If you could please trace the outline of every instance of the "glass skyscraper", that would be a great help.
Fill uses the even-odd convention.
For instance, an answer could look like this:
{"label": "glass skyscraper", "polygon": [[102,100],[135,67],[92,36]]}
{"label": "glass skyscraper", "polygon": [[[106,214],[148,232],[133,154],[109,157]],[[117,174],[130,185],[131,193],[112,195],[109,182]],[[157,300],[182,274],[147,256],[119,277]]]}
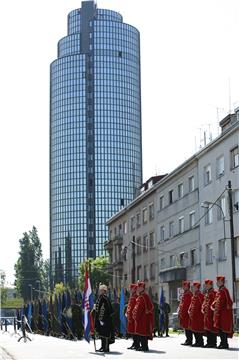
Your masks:
{"label": "glass skyscraper", "polygon": [[142,182],[141,110],[140,65],[140,35],[136,28],[123,22],[122,16],[118,12],[97,8],[95,1],[83,1],[81,8],[71,11],[68,16],[68,35],[58,42],[58,58],[51,63],[50,74],[50,249],[51,271],[53,282],[62,281],[69,283],[78,277],[79,264],[87,258],[105,254],[103,244],[108,238],[106,221],[123,206],[132,201]]}

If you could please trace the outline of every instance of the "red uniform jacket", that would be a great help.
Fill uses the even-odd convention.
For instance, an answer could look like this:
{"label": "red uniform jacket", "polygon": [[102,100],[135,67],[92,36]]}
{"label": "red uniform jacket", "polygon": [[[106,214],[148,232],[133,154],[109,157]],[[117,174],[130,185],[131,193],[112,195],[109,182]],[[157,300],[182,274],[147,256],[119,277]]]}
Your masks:
{"label": "red uniform jacket", "polygon": [[128,323],[127,327],[127,331],[128,333],[133,334],[135,333],[135,321],[133,317],[133,311],[136,304],[137,295],[135,294],[130,297],[129,302],[127,306],[126,314]]}
{"label": "red uniform jacket", "polygon": [[216,295],[214,302],[212,305],[212,309],[214,310],[214,315],[213,319],[215,328],[220,330],[228,334],[229,338],[233,336],[233,319],[232,306],[233,302],[230,296],[227,288],[223,286],[221,286],[217,292]]}
{"label": "red uniform jacket", "polygon": [[189,329],[189,317],[188,310],[191,303],[192,293],[190,290],[185,290],[187,291],[184,291],[182,298],[179,305],[178,314],[180,325],[181,327],[185,329]]}
{"label": "red uniform jacket", "polygon": [[216,293],[216,291],[212,288],[206,292],[203,304],[202,305],[202,311],[204,318],[204,329],[207,331],[214,332],[212,333],[217,333],[218,331],[213,325],[213,317],[214,313],[212,309],[211,310],[211,306],[215,299]]}
{"label": "red uniform jacket", "polygon": [[137,297],[136,304],[133,311],[133,318],[135,321],[135,334],[148,337],[148,338],[152,340],[153,336],[154,320],[153,311],[154,313],[154,307],[152,302],[149,297],[145,292]]}
{"label": "red uniform jacket", "polygon": [[198,290],[192,297],[190,306],[188,312],[189,310],[189,328],[194,332],[200,333],[204,333],[204,317],[201,310],[202,310],[202,306],[204,299],[204,295]]}

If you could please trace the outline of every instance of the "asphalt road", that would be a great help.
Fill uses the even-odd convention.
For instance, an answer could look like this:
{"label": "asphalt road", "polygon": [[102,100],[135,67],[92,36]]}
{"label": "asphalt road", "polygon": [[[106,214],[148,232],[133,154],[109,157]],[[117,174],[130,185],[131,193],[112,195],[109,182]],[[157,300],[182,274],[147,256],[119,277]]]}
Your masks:
{"label": "asphalt road", "polygon": [[[166,338],[154,338],[153,341],[149,341],[149,345],[150,351],[146,353],[126,349],[131,345],[132,341],[123,339],[116,339],[116,342],[110,346],[110,353],[98,353],[94,351],[94,344],[92,340],[89,345],[85,340],[77,341],[72,341],[37,335],[29,335],[32,341],[25,342],[22,340],[18,343],[19,335],[12,333],[5,333],[1,330],[0,335],[0,359],[7,360],[37,360],[50,359],[61,360],[70,359],[74,360],[79,359],[98,359],[102,358],[109,359],[173,359],[239,359],[239,336],[229,340],[230,350],[195,348],[180,345],[185,340],[184,335],[173,334]],[[100,340],[95,341],[98,349],[100,346]]]}

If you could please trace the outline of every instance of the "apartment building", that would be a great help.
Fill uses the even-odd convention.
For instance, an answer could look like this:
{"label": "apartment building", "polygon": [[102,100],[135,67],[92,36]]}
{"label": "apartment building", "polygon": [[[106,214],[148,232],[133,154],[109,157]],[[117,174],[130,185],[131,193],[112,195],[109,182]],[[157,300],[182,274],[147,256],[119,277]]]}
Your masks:
{"label": "apartment building", "polygon": [[[198,280],[202,282],[206,278],[215,279],[218,274],[226,275],[226,284],[237,303],[239,309],[239,108],[220,122],[221,134],[216,138],[169,174],[150,184],[136,199],[107,221],[110,237],[104,248],[109,249],[113,287],[127,286],[133,280],[146,280],[150,293],[159,295],[162,286],[167,300],[171,306],[173,311],[177,310],[182,280]],[[229,180],[231,184],[232,201],[229,203]],[[232,253],[232,229],[234,233],[234,248]],[[233,276],[233,263],[236,269]],[[135,250],[131,247],[135,243]],[[233,282],[235,289],[233,293]]]}

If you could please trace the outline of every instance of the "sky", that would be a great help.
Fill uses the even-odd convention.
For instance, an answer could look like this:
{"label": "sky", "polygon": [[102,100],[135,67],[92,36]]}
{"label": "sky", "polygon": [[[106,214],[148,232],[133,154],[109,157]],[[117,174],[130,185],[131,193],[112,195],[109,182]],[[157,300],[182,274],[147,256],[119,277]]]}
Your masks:
{"label": "sky", "polygon": [[[121,13],[125,22],[137,27],[141,34],[141,85],[142,107],[143,161],[143,177],[144,181],[154,175],[167,173],[171,171],[192,155],[203,145],[203,132],[209,138],[210,131],[214,137],[218,134],[218,122],[239,104],[239,0],[97,0],[98,7],[111,9]],[[0,219],[1,229],[0,252],[0,268],[6,272],[8,283],[13,282],[14,264],[18,258],[19,240],[24,232],[31,230],[34,224],[37,228],[42,244],[44,258],[49,258],[49,65],[57,57],[57,42],[67,33],[67,14],[72,10],[81,7],[81,0],[9,0],[0,2],[0,50],[1,54],[0,75],[1,104],[0,109],[0,164],[1,168],[0,189]]]}

